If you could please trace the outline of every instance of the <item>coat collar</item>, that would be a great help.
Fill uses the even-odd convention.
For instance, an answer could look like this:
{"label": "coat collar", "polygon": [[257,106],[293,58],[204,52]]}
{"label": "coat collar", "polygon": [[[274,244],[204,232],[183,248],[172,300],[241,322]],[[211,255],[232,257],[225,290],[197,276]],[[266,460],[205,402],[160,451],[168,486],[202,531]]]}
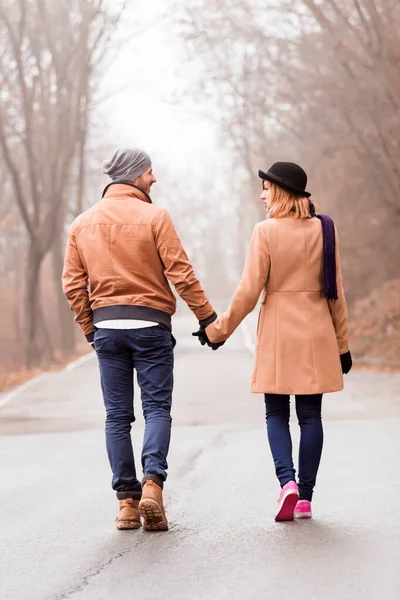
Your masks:
{"label": "coat collar", "polygon": [[112,182],[107,185],[103,192],[102,198],[108,198],[123,199],[127,197],[133,197],[148,203],[152,203],[150,196],[142,189],[129,182]]}

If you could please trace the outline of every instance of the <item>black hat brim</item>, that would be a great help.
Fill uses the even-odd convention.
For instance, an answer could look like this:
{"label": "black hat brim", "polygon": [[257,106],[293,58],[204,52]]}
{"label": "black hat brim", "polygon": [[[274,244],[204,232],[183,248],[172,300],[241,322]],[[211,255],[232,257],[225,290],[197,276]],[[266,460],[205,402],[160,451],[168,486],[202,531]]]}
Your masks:
{"label": "black hat brim", "polygon": [[278,185],[284,189],[300,196],[308,198],[311,196],[311,193],[305,191],[294,187],[288,184],[282,179],[269,172],[264,172],[260,170],[258,172],[259,177],[263,180],[267,180],[273,183]]}

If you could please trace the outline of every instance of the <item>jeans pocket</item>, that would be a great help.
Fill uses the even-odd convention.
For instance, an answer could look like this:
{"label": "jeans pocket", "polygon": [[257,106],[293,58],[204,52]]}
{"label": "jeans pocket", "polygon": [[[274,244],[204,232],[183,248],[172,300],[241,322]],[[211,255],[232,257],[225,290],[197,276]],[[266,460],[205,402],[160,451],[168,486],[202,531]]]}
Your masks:
{"label": "jeans pocket", "polygon": [[173,335],[170,329],[166,326],[162,324],[159,324],[158,327],[164,331],[167,331],[170,335],[171,336],[172,348],[176,348],[175,347],[177,343],[176,339]]}
{"label": "jeans pocket", "polygon": [[112,349],[114,345],[114,340],[111,332],[114,330],[102,329],[96,329],[94,335],[94,347],[97,352],[103,350]]}
{"label": "jeans pocket", "polygon": [[170,330],[159,326],[149,326],[151,327],[142,328],[135,330],[136,335],[136,339],[142,344],[149,346],[156,344],[165,345],[166,341],[170,339]]}

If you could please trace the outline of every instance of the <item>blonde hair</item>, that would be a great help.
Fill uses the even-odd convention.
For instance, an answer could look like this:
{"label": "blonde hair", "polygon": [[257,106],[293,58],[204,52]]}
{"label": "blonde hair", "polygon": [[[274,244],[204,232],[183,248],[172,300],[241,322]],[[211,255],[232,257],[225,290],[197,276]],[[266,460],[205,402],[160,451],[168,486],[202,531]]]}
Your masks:
{"label": "blonde hair", "polygon": [[271,190],[271,202],[268,211],[268,218],[284,218],[303,219],[311,217],[310,204],[308,198],[294,194],[271,182],[268,182]]}

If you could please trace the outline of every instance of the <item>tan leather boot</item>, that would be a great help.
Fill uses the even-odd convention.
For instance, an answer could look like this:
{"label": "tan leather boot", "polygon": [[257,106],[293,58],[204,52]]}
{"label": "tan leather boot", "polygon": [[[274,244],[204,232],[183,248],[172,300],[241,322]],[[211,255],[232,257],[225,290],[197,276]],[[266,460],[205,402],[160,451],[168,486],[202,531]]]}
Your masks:
{"label": "tan leather boot", "polygon": [[164,531],[168,530],[168,522],[165,513],[162,496],[162,491],[161,487],[151,480],[146,480],[142,489],[142,497],[139,503],[139,512],[144,521],[143,524],[144,531]]}
{"label": "tan leather boot", "polygon": [[130,498],[119,500],[119,506],[120,510],[118,515],[116,519],[116,525],[117,529],[121,530],[130,529],[137,529],[141,527],[140,515],[138,510],[139,500],[134,500]]}

